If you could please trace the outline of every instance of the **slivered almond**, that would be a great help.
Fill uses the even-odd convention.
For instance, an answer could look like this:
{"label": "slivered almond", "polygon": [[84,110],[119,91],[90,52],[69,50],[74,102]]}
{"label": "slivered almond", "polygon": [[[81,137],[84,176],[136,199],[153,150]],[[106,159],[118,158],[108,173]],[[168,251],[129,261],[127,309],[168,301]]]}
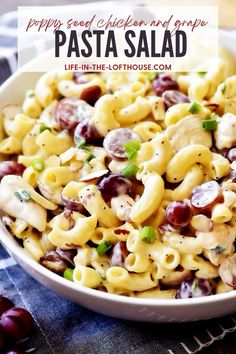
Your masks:
{"label": "slivered almond", "polygon": [[91,173],[85,176],[84,176],[79,180],[82,182],[92,181],[93,180],[101,177],[105,175],[110,171],[106,169],[102,170],[99,170]]}

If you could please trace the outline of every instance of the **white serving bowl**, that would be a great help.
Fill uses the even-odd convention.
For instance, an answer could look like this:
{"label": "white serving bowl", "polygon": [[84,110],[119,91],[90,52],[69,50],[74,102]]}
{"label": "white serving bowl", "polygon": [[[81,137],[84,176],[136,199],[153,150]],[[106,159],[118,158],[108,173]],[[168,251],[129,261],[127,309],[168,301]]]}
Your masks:
{"label": "white serving bowl", "polygon": [[[205,297],[190,299],[148,299],[134,298],[110,294],[91,289],[77,285],[53,273],[32,259],[12,237],[0,221],[0,240],[3,246],[21,267],[35,279],[60,295],[80,305],[100,313],[124,319],[155,322],[177,322],[194,321],[219,317],[236,312],[236,291]],[[41,73],[37,73],[17,72],[0,88],[0,109],[7,104],[21,103],[23,99],[25,91],[33,87]],[[220,44],[229,49],[236,55],[236,34],[220,31]]]}

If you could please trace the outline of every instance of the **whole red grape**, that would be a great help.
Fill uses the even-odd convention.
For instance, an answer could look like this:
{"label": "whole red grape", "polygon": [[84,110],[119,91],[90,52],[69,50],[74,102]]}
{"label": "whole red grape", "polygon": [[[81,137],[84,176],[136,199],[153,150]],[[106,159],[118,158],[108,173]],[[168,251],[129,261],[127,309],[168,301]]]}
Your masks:
{"label": "whole red grape", "polygon": [[5,297],[1,296],[0,297],[0,316],[6,311],[13,307],[14,307],[14,305],[12,301]]}
{"label": "whole red grape", "polygon": [[4,352],[3,351],[3,349],[5,345],[5,340],[3,331],[0,326],[0,353]]}
{"label": "whole red grape", "polygon": [[0,319],[0,326],[2,329],[7,340],[11,342],[17,342],[29,336],[33,328],[33,319],[30,313],[26,310],[22,308],[16,307],[14,307],[8,310],[9,311],[4,312]]}
{"label": "whole red grape", "polygon": [[192,217],[192,211],[191,207],[187,202],[181,201],[174,201],[169,204],[166,210],[166,217],[169,223],[175,227],[180,228],[184,227],[188,225]]}

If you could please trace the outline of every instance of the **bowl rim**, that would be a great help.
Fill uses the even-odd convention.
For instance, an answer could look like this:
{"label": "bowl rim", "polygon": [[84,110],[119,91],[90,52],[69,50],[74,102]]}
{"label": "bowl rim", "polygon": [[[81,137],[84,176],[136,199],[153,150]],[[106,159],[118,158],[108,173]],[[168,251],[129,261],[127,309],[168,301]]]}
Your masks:
{"label": "bowl rim", "polygon": [[[74,283],[49,270],[41,265],[23,250],[22,246],[20,246],[3,224],[2,220],[0,220],[0,242],[2,245],[14,259],[20,259],[24,264],[42,277],[44,277],[49,281],[53,281],[57,286],[61,286],[66,289],[75,291],[76,292],[106,301],[147,307],[152,306],[182,307],[183,306],[205,305],[225,301],[236,300],[236,289],[228,292],[202,297],[182,299],[143,298],[131,297],[104,292],[99,290],[88,288]],[[20,79],[20,76],[26,74],[30,74],[30,72],[24,72],[24,67],[16,72],[1,85],[0,90],[0,96],[16,79]],[[236,37],[235,33],[229,32],[221,29],[218,33],[231,39]],[[39,75],[43,73],[38,72]]]}
{"label": "bowl rim", "polygon": [[181,299],[144,298],[131,297],[109,293],[108,293],[95,289],[88,288],[74,283],[51,271],[44,267],[30,256],[17,242],[6,228],[2,221],[0,219],[0,229],[1,235],[0,242],[6,250],[7,249],[14,259],[18,258],[28,267],[40,275],[57,284],[65,288],[97,298],[114,302],[118,302],[135,305],[152,306],[161,306],[161,305],[173,307],[190,306],[195,305],[206,304],[233,299],[236,299],[236,290],[231,290],[233,291],[208,296],[204,297]]}

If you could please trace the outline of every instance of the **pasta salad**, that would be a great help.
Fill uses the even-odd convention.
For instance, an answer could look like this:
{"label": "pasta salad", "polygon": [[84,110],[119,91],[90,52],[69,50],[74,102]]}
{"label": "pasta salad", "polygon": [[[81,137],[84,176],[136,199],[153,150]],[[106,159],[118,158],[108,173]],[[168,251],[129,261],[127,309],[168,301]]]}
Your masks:
{"label": "pasta salad", "polygon": [[0,186],[2,219],[6,227],[27,252],[43,266],[76,284],[120,295],[155,298],[187,298],[211,295],[236,289],[236,258],[235,247],[236,225],[236,64],[232,55],[222,48],[219,61],[213,58],[207,70],[190,73],[119,72],[97,73],[48,72],[41,76],[32,90],[27,91],[22,105],[7,105],[2,110],[2,123],[0,149]]}

